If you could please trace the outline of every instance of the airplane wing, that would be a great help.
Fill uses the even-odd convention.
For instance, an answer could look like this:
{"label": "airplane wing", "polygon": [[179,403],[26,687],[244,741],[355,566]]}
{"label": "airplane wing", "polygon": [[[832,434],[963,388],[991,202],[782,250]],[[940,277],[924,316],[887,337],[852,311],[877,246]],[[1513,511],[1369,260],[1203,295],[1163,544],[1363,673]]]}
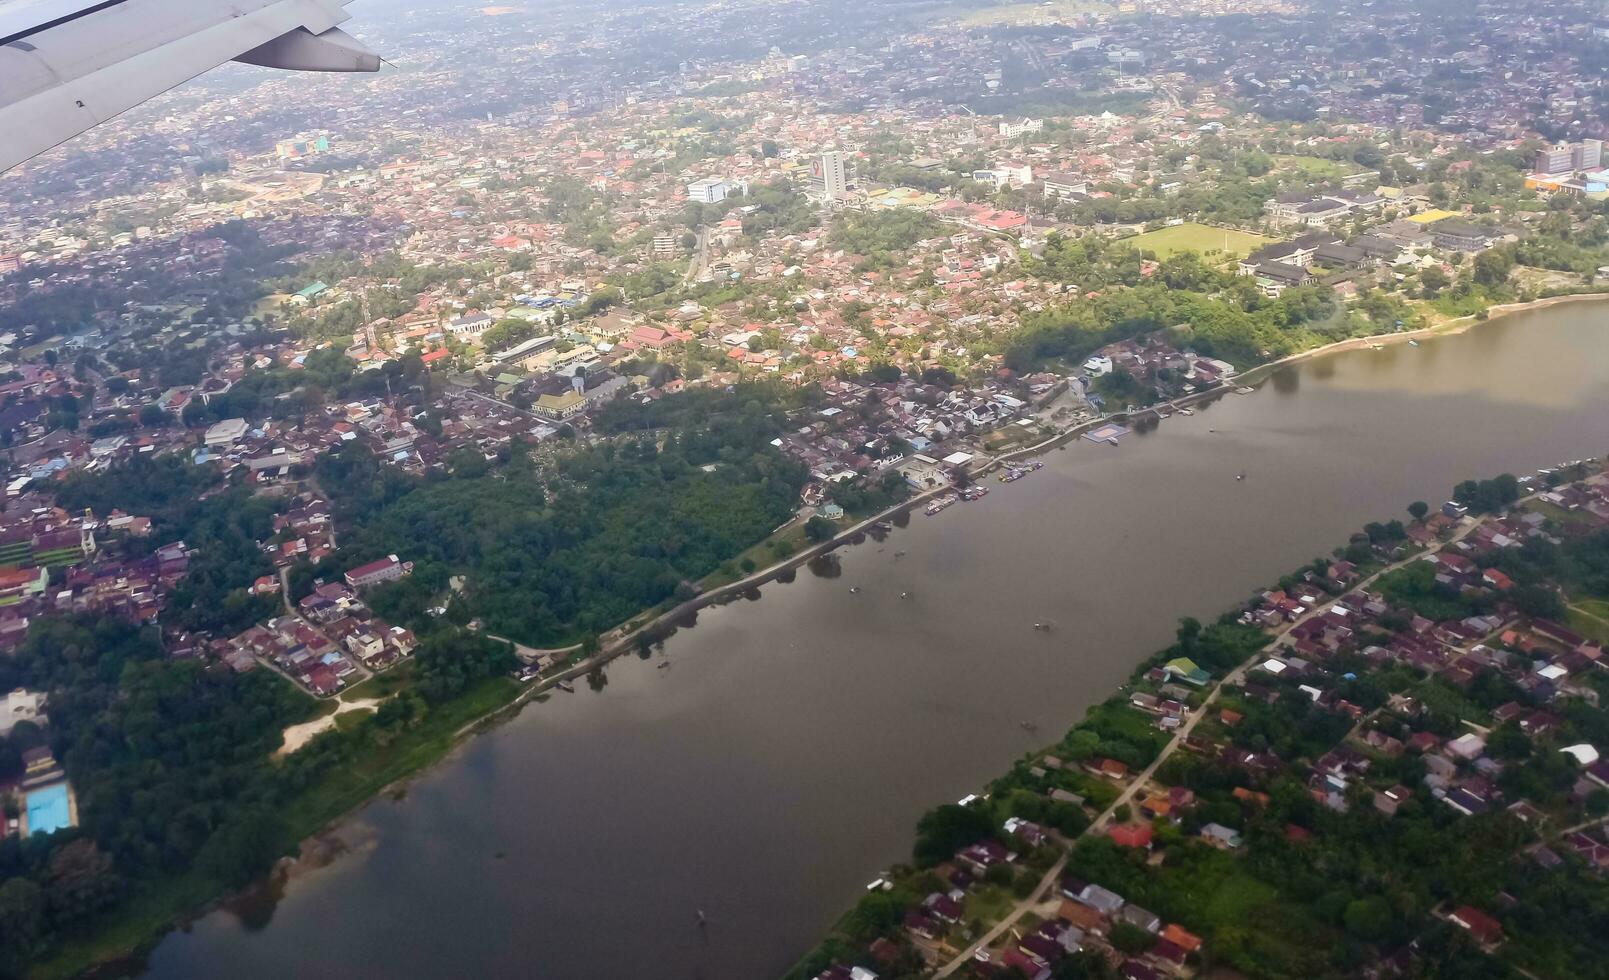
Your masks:
{"label": "airplane wing", "polygon": [[0,0],[0,173],[148,99],[229,60],[270,67],[312,71],[378,71],[380,58],[336,26],[349,18],[344,0]]}

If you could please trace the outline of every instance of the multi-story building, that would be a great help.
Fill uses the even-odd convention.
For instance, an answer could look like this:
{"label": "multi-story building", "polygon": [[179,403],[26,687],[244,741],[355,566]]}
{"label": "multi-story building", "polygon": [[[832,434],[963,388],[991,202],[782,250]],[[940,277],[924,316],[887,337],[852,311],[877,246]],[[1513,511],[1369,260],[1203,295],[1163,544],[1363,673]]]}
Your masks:
{"label": "multi-story building", "polygon": [[731,195],[746,192],[747,188],[746,182],[717,177],[708,177],[687,184],[688,200],[703,204],[712,204],[719,203]]}
{"label": "multi-story building", "polygon": [[1044,125],[1044,119],[1035,119],[1023,118],[1019,120],[1004,120],[999,123],[998,131],[1000,136],[1009,139],[1028,134],[1042,132]]}
{"label": "multi-story building", "polygon": [[1538,151],[1535,164],[1535,173],[1545,175],[1554,175],[1597,170],[1603,163],[1603,141],[1595,139],[1586,139],[1575,143],[1562,143]]}
{"label": "multi-story building", "polygon": [[1043,192],[1046,197],[1060,198],[1075,195],[1084,195],[1088,193],[1088,182],[1074,174],[1068,173],[1046,173],[1043,178]]}
{"label": "multi-story building", "polygon": [[354,590],[401,578],[411,570],[411,563],[402,563],[396,555],[390,555],[385,558],[349,570],[345,575],[346,582]]}
{"label": "multi-story building", "polygon": [[1603,141],[1594,139],[1587,139],[1572,145],[1572,153],[1571,166],[1574,171],[1593,171],[1598,169],[1602,164]]}
{"label": "multi-story building", "polygon": [[1552,174],[1563,173],[1572,169],[1573,149],[1568,143],[1543,149],[1538,152],[1535,165],[1536,172],[1542,174]]}
{"label": "multi-story building", "polygon": [[855,168],[846,151],[831,150],[822,152],[812,164],[811,175],[811,187],[813,192],[827,200],[841,200],[856,182]]}

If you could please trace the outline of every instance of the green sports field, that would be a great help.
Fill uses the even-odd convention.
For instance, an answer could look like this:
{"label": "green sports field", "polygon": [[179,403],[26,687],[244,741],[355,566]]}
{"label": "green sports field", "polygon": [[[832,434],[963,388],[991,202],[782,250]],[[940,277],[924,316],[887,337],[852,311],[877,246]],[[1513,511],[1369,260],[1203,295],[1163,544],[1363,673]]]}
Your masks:
{"label": "green sports field", "polygon": [[1216,228],[1194,223],[1184,223],[1126,239],[1122,242],[1142,251],[1152,251],[1161,259],[1178,252],[1196,251],[1204,254],[1211,251],[1216,251],[1238,260],[1271,240],[1252,233]]}

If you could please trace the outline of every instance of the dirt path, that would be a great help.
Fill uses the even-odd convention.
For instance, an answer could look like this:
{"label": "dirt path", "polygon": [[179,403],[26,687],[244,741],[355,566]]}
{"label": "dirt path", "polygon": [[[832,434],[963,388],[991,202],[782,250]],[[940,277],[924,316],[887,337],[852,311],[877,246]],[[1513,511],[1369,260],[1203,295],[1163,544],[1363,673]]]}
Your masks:
{"label": "dirt path", "polygon": [[336,710],[311,721],[288,727],[284,732],[282,744],[275,754],[279,756],[286,756],[306,745],[316,734],[335,728],[337,716],[349,712],[363,710],[373,710],[386,699],[366,699],[348,702],[335,699]]}

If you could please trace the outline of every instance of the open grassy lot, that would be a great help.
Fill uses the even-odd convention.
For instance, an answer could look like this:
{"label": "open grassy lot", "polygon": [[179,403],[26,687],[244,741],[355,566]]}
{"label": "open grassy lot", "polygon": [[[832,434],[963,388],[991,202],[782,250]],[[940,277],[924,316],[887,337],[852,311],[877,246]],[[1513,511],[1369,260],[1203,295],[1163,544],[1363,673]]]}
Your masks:
{"label": "open grassy lot", "polygon": [[1582,636],[1600,643],[1609,642],[1609,604],[1601,600],[1583,600],[1570,605],[1567,610],[1566,623],[1567,627]]}
{"label": "open grassy lot", "polygon": [[1142,251],[1151,251],[1163,259],[1177,252],[1194,251],[1204,254],[1215,252],[1238,259],[1268,243],[1270,239],[1252,233],[1211,227],[1194,223],[1187,223],[1146,233],[1124,240],[1124,243]]}
{"label": "open grassy lot", "polygon": [[339,700],[349,702],[387,698],[397,693],[412,682],[413,662],[410,660],[355,684],[338,695]]}
{"label": "open grassy lot", "polygon": [[[719,567],[701,580],[700,584],[704,591],[730,584],[750,574],[753,569],[765,568],[788,556],[795,554],[810,544],[804,532],[806,521],[795,521],[747,549],[742,553]],[[839,524],[840,529],[851,526],[856,520],[847,519]],[[745,567],[744,561],[752,563],[752,570]]]}
{"label": "open grassy lot", "polygon": [[1320,157],[1291,155],[1274,155],[1274,160],[1279,167],[1299,171],[1311,177],[1321,179],[1339,179],[1363,168]]}
{"label": "open grassy lot", "polygon": [[1579,599],[1572,604],[1587,614],[1609,622],[1609,600],[1597,599]]}

